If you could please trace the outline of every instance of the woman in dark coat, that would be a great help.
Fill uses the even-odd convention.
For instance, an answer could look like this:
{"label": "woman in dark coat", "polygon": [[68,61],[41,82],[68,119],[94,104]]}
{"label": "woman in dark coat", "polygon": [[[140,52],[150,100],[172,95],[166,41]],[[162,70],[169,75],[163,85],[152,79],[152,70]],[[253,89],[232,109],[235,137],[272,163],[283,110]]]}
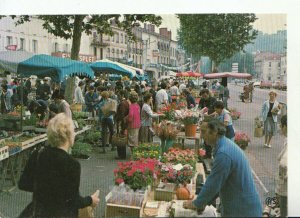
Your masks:
{"label": "woman in dark coat", "polygon": [[[32,203],[35,213],[35,217],[66,217],[71,218],[78,217],[78,212],[79,208],[83,208],[89,206],[95,206],[99,203],[98,190],[93,195],[85,197],[81,197],[79,192],[81,168],[79,162],[73,158],[68,153],[68,151],[74,142],[74,127],[71,119],[67,117],[64,113],[60,113],[53,118],[49,123],[47,133],[50,146],[34,152],[31,156],[20,179],[18,186],[22,190],[33,192],[33,199]],[[27,217],[23,213],[20,217]]]}

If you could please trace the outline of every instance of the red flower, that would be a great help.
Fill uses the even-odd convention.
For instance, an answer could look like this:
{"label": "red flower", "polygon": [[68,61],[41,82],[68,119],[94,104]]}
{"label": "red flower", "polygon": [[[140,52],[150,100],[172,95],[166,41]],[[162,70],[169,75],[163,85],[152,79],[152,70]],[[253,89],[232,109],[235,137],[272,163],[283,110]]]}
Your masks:
{"label": "red flower", "polygon": [[125,181],[121,178],[117,178],[115,181],[118,185],[124,182]]}

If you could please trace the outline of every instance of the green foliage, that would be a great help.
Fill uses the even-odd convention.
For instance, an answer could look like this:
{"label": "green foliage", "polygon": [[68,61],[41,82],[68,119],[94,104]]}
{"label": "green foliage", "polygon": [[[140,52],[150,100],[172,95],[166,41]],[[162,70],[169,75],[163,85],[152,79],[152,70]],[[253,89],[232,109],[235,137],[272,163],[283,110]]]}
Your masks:
{"label": "green foliage", "polygon": [[76,119],[81,119],[88,118],[89,114],[88,112],[73,112],[73,119],[78,120]]}
{"label": "green foliage", "polygon": [[277,31],[277,33],[271,34],[264,34],[263,32],[259,31],[257,36],[253,43],[246,46],[245,46],[244,50],[250,53],[260,51],[267,52],[282,53],[286,52],[287,44],[287,31],[285,30],[280,30],[282,31]]}
{"label": "green foliage", "polygon": [[192,14],[194,15],[179,14],[178,17],[180,21],[180,28],[178,32],[178,37],[180,45],[189,53],[195,55],[208,56],[218,66],[224,59],[229,58],[237,52],[243,50],[244,46],[254,40],[257,34],[257,31],[253,29],[252,23],[257,19],[255,14]]}
{"label": "green foliage", "polygon": [[232,63],[238,63],[238,68],[239,66],[238,72],[242,72],[249,73],[253,75],[254,75],[255,71],[254,66],[254,56],[250,53],[243,53],[239,52],[235,54],[231,58],[224,60],[219,66],[219,71],[222,72],[231,72],[232,68]]}
{"label": "green foliage", "polygon": [[73,146],[72,149],[72,154],[73,156],[88,155],[90,154],[92,150],[92,146],[90,144],[82,142],[76,141]]}
{"label": "green foliage", "polygon": [[96,142],[99,141],[100,137],[101,137],[101,133],[99,131],[95,132],[97,131],[90,131],[84,138],[85,142],[92,144],[98,143]]}

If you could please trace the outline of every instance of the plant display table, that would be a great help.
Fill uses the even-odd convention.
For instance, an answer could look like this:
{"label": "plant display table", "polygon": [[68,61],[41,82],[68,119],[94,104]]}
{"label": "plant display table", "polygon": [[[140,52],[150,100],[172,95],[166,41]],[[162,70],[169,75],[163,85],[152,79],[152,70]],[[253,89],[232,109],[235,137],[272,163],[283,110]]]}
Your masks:
{"label": "plant display table", "polygon": [[[148,195],[148,198],[146,204],[144,205],[143,210],[142,217],[150,217],[148,216],[155,217],[205,217],[210,216],[208,217],[216,216],[215,212],[215,208],[211,206],[206,207],[205,211],[202,214],[198,215],[196,211],[191,210],[187,210],[182,207],[182,203],[185,201],[177,200],[176,197],[175,193],[174,193],[172,201],[155,201],[155,194],[154,190],[151,190]],[[196,179],[199,174],[203,176],[203,181],[205,182],[206,177],[205,175],[204,168],[202,163],[197,163],[196,166],[196,172],[195,176],[192,181],[192,189],[191,194],[192,194],[196,197],[195,193],[196,191]],[[172,208],[170,209],[167,208]]]}
{"label": "plant display table", "polygon": [[[1,155],[0,162],[0,191],[9,191],[15,188],[26,163],[32,151],[36,148],[43,145],[48,139],[46,134],[42,134],[34,137],[29,137],[24,140],[18,140],[14,141],[11,139],[1,140],[0,143],[4,143],[4,146],[0,148],[0,150],[2,153],[7,151],[9,146],[15,146],[12,153],[11,151],[8,156],[6,153]],[[75,132],[75,135],[81,134],[92,128],[89,126],[85,126],[82,130]],[[7,140],[8,145],[5,144]]]}
{"label": "plant display table", "polygon": [[184,144],[185,140],[194,140],[195,142],[195,150],[198,150],[200,147],[200,133],[196,133],[196,136],[194,137],[190,137],[185,135],[185,132],[179,132],[177,135],[176,140],[177,138],[177,142],[182,143],[182,144],[184,148]]}

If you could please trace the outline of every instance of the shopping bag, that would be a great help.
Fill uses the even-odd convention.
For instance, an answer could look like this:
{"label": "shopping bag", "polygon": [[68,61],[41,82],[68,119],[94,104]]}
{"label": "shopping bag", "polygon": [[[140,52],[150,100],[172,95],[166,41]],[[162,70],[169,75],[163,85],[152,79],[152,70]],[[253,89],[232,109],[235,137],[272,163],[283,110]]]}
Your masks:
{"label": "shopping bag", "polygon": [[94,209],[93,207],[89,206],[84,208],[79,209],[79,211],[78,218],[95,218]]}
{"label": "shopping bag", "polygon": [[117,102],[115,100],[111,100],[111,99],[106,103],[105,103],[101,109],[104,116],[105,117],[107,117],[117,112]]}
{"label": "shopping bag", "polygon": [[263,127],[256,127],[254,131],[254,137],[262,137],[264,134]]}

